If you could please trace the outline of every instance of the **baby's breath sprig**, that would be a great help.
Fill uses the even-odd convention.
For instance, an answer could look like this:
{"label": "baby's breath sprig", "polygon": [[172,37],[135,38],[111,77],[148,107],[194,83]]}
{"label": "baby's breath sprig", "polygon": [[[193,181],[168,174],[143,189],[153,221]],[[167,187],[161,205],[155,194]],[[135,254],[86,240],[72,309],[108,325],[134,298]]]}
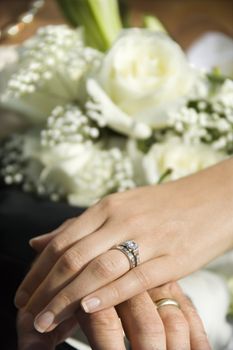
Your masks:
{"label": "baby's breath sprig", "polygon": [[233,153],[233,81],[230,79],[225,79],[214,95],[210,95],[204,98],[190,99],[187,104],[179,110],[175,111],[170,114],[170,124],[176,133],[183,138],[186,143],[190,143],[197,144],[203,142],[212,145],[213,148],[220,151],[224,151],[228,153]]}
{"label": "baby's breath sprig", "polygon": [[57,106],[52,112],[47,121],[47,127],[41,131],[41,140],[42,146],[47,146],[51,147],[56,144],[64,142],[75,143],[96,142],[100,137],[101,133],[96,123],[89,119],[81,109],[76,105],[72,104],[68,104],[64,106]]}
{"label": "baby's breath sprig", "polygon": [[[133,179],[134,175],[133,170],[132,163],[128,157],[124,156],[124,155],[119,149],[115,148],[114,148],[109,151],[109,156],[112,157],[113,163],[113,178],[115,182],[116,190],[118,192],[122,192],[129,189],[134,188],[136,185]],[[111,189],[112,193],[114,189],[114,185]]]}
{"label": "baby's breath sprig", "polygon": [[26,145],[31,135],[14,134],[6,140],[5,140],[0,149],[0,177],[6,185],[14,185],[19,186],[26,192],[30,192],[35,193],[40,196],[47,197],[54,201],[57,201],[65,198],[65,192],[63,188],[55,183],[43,180],[43,172],[44,168],[43,165],[38,158],[34,155],[32,149],[28,150],[28,145]]}
{"label": "baby's breath sprig", "polygon": [[97,68],[100,63],[102,58],[102,54],[96,50],[85,46],[82,37],[82,32],[80,29],[74,30],[65,25],[55,26],[50,25],[46,27],[39,29],[36,35],[24,43],[19,51],[19,62],[17,71],[13,74],[8,83],[7,87],[2,96],[1,100],[3,104],[18,111],[22,110],[23,113],[38,122],[44,121],[53,108],[58,105],[62,105],[81,98],[79,91],[82,80],[86,73]]}
{"label": "baby's breath sprig", "polygon": [[23,135],[19,135],[15,134],[10,137],[4,141],[0,148],[0,173],[1,177],[5,183],[5,184],[10,185],[19,185],[24,181],[25,177],[25,169],[27,166],[27,161],[23,152]]}

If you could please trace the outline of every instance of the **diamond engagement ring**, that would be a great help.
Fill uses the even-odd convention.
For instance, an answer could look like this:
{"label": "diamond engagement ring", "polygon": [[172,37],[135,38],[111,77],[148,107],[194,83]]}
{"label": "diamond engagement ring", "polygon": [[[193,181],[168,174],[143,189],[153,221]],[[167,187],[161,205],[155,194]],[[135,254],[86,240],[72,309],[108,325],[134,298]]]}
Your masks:
{"label": "diamond engagement ring", "polygon": [[134,268],[135,267],[140,263],[139,250],[138,244],[134,241],[132,240],[128,240],[118,245],[113,247],[112,249],[115,249],[121,251],[128,259],[130,265],[130,269]]}

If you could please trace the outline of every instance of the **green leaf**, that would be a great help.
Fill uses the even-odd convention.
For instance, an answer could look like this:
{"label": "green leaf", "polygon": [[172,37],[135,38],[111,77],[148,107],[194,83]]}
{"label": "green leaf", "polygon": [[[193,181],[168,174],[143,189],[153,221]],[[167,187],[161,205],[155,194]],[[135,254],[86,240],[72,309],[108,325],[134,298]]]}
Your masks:
{"label": "green leaf", "polygon": [[86,40],[86,44],[99,50],[104,51],[108,50],[118,35],[122,28],[122,25],[117,0],[57,0],[58,3],[64,14],[71,24],[75,26],[80,26],[84,27],[84,35]]}
{"label": "green leaf", "polygon": [[157,183],[158,184],[159,184],[163,183],[166,178],[172,174],[173,170],[170,168],[168,168],[160,177]]}

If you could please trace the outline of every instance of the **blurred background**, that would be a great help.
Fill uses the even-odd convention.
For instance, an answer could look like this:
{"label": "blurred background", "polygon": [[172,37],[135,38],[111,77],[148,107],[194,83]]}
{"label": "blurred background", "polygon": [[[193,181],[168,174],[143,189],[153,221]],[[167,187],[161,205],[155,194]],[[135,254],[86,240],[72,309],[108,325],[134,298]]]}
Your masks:
{"label": "blurred background", "polygon": [[[216,31],[221,32],[233,37],[233,0],[125,0],[121,0],[123,10],[128,6],[130,13],[130,19],[136,24],[140,23],[140,17],[142,13],[151,13],[157,16],[162,22],[170,33],[180,44],[186,50],[192,43],[196,39],[207,31]],[[34,33],[38,27],[47,24],[63,23],[65,21],[57,5],[55,0],[45,0],[45,4],[38,13],[34,21],[30,24],[20,33],[14,38],[2,40],[0,44],[8,44],[19,43]],[[30,0],[0,0],[0,29],[10,24],[15,22],[19,15],[26,11],[30,3]]]}

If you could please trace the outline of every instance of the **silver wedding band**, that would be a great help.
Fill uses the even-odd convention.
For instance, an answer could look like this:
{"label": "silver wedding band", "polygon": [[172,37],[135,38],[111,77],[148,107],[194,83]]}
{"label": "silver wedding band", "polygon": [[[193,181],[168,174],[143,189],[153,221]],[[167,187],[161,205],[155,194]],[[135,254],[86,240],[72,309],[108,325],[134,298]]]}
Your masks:
{"label": "silver wedding band", "polygon": [[162,298],[164,299],[160,299],[156,301],[155,300],[155,304],[157,308],[158,309],[159,309],[164,306],[174,306],[179,308],[180,310],[180,306],[179,304],[175,299],[169,298]]}
{"label": "silver wedding band", "polygon": [[139,250],[138,244],[136,242],[132,240],[128,240],[118,245],[113,247],[112,249],[118,250],[122,252],[127,258],[129,262],[130,266],[130,269],[134,268],[140,263]]}

